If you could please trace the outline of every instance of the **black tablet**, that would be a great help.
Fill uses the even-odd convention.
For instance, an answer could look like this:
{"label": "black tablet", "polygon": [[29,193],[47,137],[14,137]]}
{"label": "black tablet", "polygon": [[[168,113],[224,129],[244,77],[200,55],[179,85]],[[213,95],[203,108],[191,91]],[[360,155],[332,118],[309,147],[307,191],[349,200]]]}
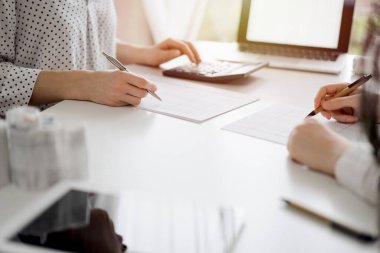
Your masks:
{"label": "black tablet", "polygon": [[26,219],[13,221],[13,227],[8,234],[3,231],[0,246],[0,252],[87,252],[98,253],[134,252],[139,253],[170,252],[187,252],[192,253],[199,252],[216,253],[233,252],[244,227],[243,216],[240,209],[229,206],[219,206],[144,193],[128,192],[113,194],[107,194],[81,190],[71,189],[64,192],[58,196],[43,208],[37,208],[39,211]]}

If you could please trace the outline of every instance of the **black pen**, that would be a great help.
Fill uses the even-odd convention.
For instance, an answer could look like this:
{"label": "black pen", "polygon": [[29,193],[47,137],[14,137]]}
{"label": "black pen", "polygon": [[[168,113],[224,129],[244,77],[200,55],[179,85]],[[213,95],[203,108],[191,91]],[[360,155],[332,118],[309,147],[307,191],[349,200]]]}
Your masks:
{"label": "black pen", "polygon": [[[348,95],[365,83],[372,78],[372,75],[368,74],[363,76],[349,85],[344,89],[334,95],[332,98],[336,98],[346,96]],[[315,109],[310,113],[305,117],[310,117],[314,116],[319,113],[323,110],[322,106],[319,106],[319,107]]]}
{"label": "black pen", "polygon": [[283,200],[287,205],[289,207],[302,212],[316,218],[321,221],[327,223],[332,228],[345,234],[355,238],[363,242],[367,242],[368,243],[373,242],[377,240],[377,237],[364,232],[358,231],[355,229],[343,224],[333,221],[330,219],[314,211],[300,205],[292,201],[283,198]]}

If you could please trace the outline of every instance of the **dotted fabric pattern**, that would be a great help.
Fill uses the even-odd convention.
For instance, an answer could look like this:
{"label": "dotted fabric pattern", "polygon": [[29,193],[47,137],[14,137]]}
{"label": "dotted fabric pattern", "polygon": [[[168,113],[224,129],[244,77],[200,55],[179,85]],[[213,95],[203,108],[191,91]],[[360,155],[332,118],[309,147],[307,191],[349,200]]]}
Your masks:
{"label": "dotted fabric pattern", "polygon": [[[4,117],[6,111],[16,106],[29,104],[35,83],[41,70],[78,70],[82,69],[93,70],[107,69],[109,65],[101,54],[102,50],[114,55],[115,47],[115,32],[116,16],[112,0],[0,0],[0,117]],[[41,104],[41,108],[47,107]]]}

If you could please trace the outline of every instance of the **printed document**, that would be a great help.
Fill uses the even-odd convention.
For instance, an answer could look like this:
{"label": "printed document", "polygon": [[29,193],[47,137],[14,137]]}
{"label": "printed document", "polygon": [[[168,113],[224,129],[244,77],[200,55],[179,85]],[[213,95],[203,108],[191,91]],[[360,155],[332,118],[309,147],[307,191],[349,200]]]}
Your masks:
{"label": "printed document", "polygon": [[[287,144],[289,135],[294,128],[296,126],[304,121],[306,115],[310,113],[311,109],[307,110],[302,108],[286,105],[273,105],[252,115],[226,126],[223,129],[245,135],[284,145]],[[326,120],[319,115],[318,115],[313,117],[321,121],[333,130],[352,140],[360,141],[365,140],[359,124],[345,124],[339,123],[334,120]]]}
{"label": "printed document", "polygon": [[198,123],[200,123],[217,116],[254,102],[258,100],[257,98],[253,98],[239,93],[219,88],[210,87],[196,82],[160,76],[156,75],[144,74],[145,77],[158,86],[157,95],[161,97],[163,101],[160,101],[149,95],[143,99],[139,107],[142,109],[170,116]]}

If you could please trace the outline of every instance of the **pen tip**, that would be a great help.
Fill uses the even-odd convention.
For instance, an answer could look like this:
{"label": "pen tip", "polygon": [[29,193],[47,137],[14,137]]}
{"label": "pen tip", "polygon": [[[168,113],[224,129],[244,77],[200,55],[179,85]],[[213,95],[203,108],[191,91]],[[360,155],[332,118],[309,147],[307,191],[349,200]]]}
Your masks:
{"label": "pen tip", "polygon": [[306,118],[315,116],[316,115],[315,111],[313,111],[307,115]]}

